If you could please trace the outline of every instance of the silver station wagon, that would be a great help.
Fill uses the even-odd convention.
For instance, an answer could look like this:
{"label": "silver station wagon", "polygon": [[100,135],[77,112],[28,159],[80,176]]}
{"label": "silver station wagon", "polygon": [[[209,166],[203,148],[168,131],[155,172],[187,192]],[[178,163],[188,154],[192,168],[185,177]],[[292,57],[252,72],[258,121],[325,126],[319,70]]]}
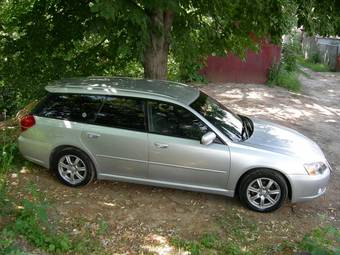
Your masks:
{"label": "silver station wagon", "polygon": [[19,138],[19,148],[25,158],[37,164],[53,170],[61,182],[72,187],[84,185],[95,179],[115,180],[218,194],[232,197],[238,195],[242,203],[252,210],[263,212],[273,211],[281,206],[288,197],[293,202],[306,201],[324,194],[330,178],[330,166],[318,145],[303,135],[291,129],[265,121],[236,114],[207,95],[192,87],[174,82],[123,78],[97,77],[67,79],[55,82],[46,87],[48,95],[40,101],[33,111],[21,120],[22,133]]}

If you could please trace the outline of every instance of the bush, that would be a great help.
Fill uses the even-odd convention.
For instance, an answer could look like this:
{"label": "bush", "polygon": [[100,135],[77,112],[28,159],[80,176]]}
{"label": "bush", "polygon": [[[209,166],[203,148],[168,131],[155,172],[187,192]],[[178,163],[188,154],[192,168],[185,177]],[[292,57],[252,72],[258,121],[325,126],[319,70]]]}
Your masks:
{"label": "bush", "polygon": [[297,65],[297,57],[299,53],[299,49],[297,45],[294,43],[284,43],[282,47],[282,54],[281,63],[286,71],[291,72],[296,71],[298,66]]}
{"label": "bush", "polygon": [[269,76],[268,83],[270,85],[275,85],[286,88],[289,90],[296,92],[300,91],[301,88],[301,84],[298,78],[298,76],[297,72],[291,72],[289,71],[285,68],[280,65],[273,65],[269,72]]}
{"label": "bush", "polygon": [[329,255],[333,255],[340,254],[340,249],[339,245],[340,239],[340,229],[333,227],[326,227],[322,228],[318,228],[313,231],[305,236],[299,245],[299,248],[304,251],[308,252],[312,255],[325,254]]}
{"label": "bush", "polygon": [[298,59],[300,52],[300,48],[299,41],[296,35],[291,38],[288,42],[282,44],[282,55],[280,63],[274,65],[270,68],[268,78],[268,85],[275,85],[286,88],[289,90],[297,92],[301,90],[301,84],[298,78]]}
{"label": "bush", "polygon": [[277,79],[277,85],[288,89],[289,90],[297,92],[300,91],[301,88],[301,84],[299,80],[298,81],[298,76],[296,72],[289,72],[285,70],[280,70]]}
{"label": "bush", "polygon": [[315,53],[311,56],[310,61],[310,62],[316,64],[316,63],[320,63],[321,61],[319,53]]}
{"label": "bush", "polygon": [[2,127],[2,129],[0,125],[0,142],[1,140],[0,147],[0,189],[2,189],[5,185],[5,176],[12,166],[14,160],[14,156],[18,153],[18,150],[16,142],[17,134],[17,129],[14,127]]}

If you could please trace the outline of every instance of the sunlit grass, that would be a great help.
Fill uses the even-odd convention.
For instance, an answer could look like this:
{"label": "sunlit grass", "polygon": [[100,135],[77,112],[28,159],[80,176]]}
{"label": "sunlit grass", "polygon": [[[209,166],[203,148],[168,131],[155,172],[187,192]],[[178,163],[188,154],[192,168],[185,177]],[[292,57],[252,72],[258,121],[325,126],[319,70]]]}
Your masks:
{"label": "sunlit grass", "polygon": [[327,65],[320,63],[313,63],[311,60],[305,59],[301,56],[298,56],[297,59],[298,64],[299,64],[304,67],[308,68],[316,72],[329,72],[331,71],[329,67]]}

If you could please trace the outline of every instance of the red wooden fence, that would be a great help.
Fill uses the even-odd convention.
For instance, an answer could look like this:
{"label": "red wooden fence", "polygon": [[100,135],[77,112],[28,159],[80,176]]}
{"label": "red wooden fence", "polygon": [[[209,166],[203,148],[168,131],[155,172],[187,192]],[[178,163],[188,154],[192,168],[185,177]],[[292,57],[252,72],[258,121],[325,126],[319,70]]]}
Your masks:
{"label": "red wooden fence", "polygon": [[265,83],[267,80],[270,67],[275,63],[278,63],[280,60],[281,50],[280,46],[268,43],[269,42],[264,42],[261,44],[261,48],[260,52],[256,53],[250,50],[249,49],[246,55],[246,59],[242,61],[240,58],[232,54],[228,54],[226,57],[222,57],[212,56],[208,57],[206,65],[200,72],[206,79],[212,82],[226,82],[249,83]]}

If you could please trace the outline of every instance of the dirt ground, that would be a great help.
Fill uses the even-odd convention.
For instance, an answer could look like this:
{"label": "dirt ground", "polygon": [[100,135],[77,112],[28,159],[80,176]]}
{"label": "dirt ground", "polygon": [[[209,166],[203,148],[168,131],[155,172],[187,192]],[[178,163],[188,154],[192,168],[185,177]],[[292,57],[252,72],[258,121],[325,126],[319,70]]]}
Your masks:
{"label": "dirt ground", "polygon": [[306,75],[299,75],[303,85],[302,93],[296,94],[281,88],[250,84],[208,84],[200,88],[237,112],[243,114],[277,122],[295,129],[316,141],[323,149],[334,170],[331,182],[326,195],[313,201],[294,205],[288,202],[280,210],[266,214],[255,213],[244,208],[237,199],[230,198],[214,195],[116,182],[98,181],[82,188],[74,189],[64,186],[57,181],[50,171],[37,167],[32,170],[24,171],[10,180],[14,187],[21,187],[30,180],[36,183],[40,191],[46,192],[54,207],[52,213],[61,225],[68,227],[71,232],[78,233],[87,224],[98,226],[100,219],[108,223],[108,232],[101,241],[105,248],[113,253],[124,253],[157,252],[164,254],[170,254],[175,253],[175,249],[168,244],[169,237],[178,235],[182,238],[189,239],[195,238],[208,231],[218,231],[219,226],[216,222],[216,217],[227,217],[233,213],[250,219],[258,225],[268,225],[270,231],[262,234],[264,239],[273,243],[285,240],[295,240],[301,238],[303,234],[315,227],[328,224],[340,227],[339,215],[340,211],[340,91],[340,73],[316,73],[305,69]]}

